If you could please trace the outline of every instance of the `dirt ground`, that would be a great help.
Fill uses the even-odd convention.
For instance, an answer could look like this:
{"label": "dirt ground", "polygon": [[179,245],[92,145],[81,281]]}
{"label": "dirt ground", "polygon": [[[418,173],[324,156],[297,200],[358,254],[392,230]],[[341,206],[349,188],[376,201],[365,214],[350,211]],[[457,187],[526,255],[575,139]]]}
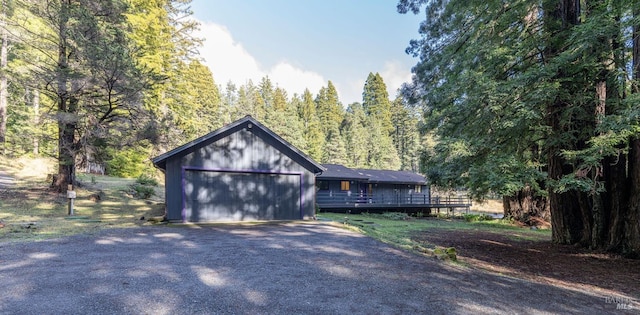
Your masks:
{"label": "dirt ground", "polygon": [[572,246],[553,244],[548,236],[541,235],[538,237],[529,235],[525,236],[515,231],[506,231],[501,234],[477,230],[475,231],[434,229],[428,232],[422,232],[414,236],[415,240],[421,241],[445,247],[455,247],[459,261],[486,270],[505,275],[551,285],[600,292],[613,295],[626,295],[640,300],[640,260],[627,259],[606,253],[595,253]]}

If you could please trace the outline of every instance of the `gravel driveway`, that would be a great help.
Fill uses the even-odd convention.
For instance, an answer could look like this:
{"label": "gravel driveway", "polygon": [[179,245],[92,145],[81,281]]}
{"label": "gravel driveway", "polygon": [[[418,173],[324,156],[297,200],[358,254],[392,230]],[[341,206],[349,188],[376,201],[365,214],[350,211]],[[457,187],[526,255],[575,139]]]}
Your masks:
{"label": "gravel driveway", "polygon": [[0,243],[0,314],[355,314],[392,314],[565,313],[620,314],[615,304],[607,303],[609,297],[584,291],[559,288],[500,276],[449,264],[398,250],[367,237],[322,223],[282,223],[254,226],[228,225],[202,226],[156,226],[126,229],[103,230],[93,235],[82,235],[33,243]]}

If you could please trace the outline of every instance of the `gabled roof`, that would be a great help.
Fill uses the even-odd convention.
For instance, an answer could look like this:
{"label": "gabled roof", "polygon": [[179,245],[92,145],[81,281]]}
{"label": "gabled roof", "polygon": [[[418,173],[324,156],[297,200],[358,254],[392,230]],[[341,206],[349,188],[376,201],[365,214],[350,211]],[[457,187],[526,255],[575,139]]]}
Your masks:
{"label": "gabled roof", "polygon": [[360,174],[354,170],[338,164],[323,164],[321,165],[327,169],[320,174],[316,176],[317,179],[324,180],[367,180],[368,178],[367,176]]}
{"label": "gabled roof", "polygon": [[359,174],[367,177],[369,182],[374,183],[386,183],[401,184],[405,184],[426,185],[426,178],[422,175],[407,171],[378,170],[370,169],[353,169]]}
{"label": "gabled roof", "polygon": [[212,132],[176,148],[158,156],[152,159],[153,164],[158,168],[165,170],[167,160],[172,157],[188,154],[196,149],[207,145],[215,141],[245,128],[248,129],[257,128],[263,131],[269,137],[282,144],[283,148],[283,153],[304,165],[312,172],[317,173],[324,171],[325,169],[322,165],[315,161],[298,149],[249,115],[243,118],[229,124]]}

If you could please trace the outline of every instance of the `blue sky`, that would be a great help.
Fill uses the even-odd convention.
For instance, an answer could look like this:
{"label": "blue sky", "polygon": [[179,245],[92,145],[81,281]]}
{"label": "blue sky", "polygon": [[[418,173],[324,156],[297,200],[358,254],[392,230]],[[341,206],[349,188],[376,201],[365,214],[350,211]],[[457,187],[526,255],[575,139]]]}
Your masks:
{"label": "blue sky", "polygon": [[315,95],[330,79],[338,90],[340,100],[345,106],[353,102],[361,102],[362,88],[369,72],[379,72],[387,85],[391,97],[396,96],[396,89],[404,82],[410,80],[410,69],[419,61],[404,52],[410,40],[418,37],[418,28],[422,15],[396,13],[396,0],[246,0],[193,0],[191,6],[195,17],[201,24],[201,30],[197,35],[205,39],[204,45],[200,50],[200,54],[212,71],[217,84],[224,86],[229,80],[240,86],[250,79],[258,83],[261,77],[268,75],[274,83],[286,90],[290,96],[296,93],[301,94],[306,87]]}

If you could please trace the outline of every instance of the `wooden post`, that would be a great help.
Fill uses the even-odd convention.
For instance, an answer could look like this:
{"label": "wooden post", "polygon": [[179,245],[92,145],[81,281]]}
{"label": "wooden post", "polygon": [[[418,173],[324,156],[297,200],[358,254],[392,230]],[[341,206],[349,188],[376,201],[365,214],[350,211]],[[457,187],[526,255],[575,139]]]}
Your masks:
{"label": "wooden post", "polygon": [[74,200],[76,197],[76,193],[77,192],[73,191],[73,185],[68,185],[67,194],[68,200],[69,198],[68,209],[68,214],[69,216],[73,216],[74,214]]}

